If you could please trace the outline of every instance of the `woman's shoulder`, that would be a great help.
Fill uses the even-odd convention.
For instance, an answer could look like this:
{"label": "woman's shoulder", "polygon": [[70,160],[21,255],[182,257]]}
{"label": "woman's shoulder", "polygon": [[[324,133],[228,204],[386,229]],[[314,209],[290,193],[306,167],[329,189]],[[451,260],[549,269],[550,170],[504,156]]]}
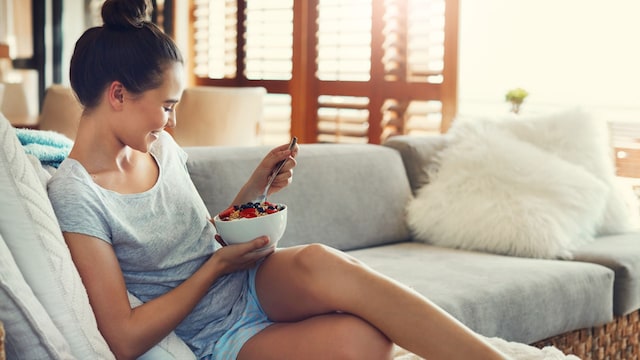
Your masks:
{"label": "woman's shoulder", "polygon": [[60,194],[63,195],[71,193],[76,194],[89,187],[92,182],[89,174],[80,162],[72,158],[66,158],[60,165],[47,182],[47,191],[52,201]]}
{"label": "woman's shoulder", "polygon": [[158,140],[153,145],[151,149],[151,153],[155,156],[161,159],[167,158],[173,155],[177,155],[182,162],[186,162],[187,156],[186,152],[179,146],[171,134],[166,131],[161,132]]}
{"label": "woman's shoulder", "polygon": [[61,163],[48,182],[48,186],[52,184],[60,184],[76,182],[82,182],[87,180],[90,176],[86,170],[81,163],[76,160],[72,158],[65,158]]}

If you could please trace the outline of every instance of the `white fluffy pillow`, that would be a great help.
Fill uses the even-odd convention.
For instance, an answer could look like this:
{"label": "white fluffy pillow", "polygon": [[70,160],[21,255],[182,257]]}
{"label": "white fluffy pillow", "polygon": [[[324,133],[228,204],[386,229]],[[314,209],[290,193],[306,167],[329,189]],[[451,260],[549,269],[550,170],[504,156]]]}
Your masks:
{"label": "white fluffy pillow", "polygon": [[0,113],[0,181],[3,185],[0,191],[0,208],[12,211],[0,211],[0,232],[19,269],[30,288],[68,344],[74,357],[80,359],[115,359],[106,342],[100,333],[85,290],[64,240],[45,190],[20,143],[13,128],[5,117]]}
{"label": "white fluffy pillow", "polygon": [[430,176],[431,182],[420,189],[407,208],[408,224],[416,239],[435,245],[524,257],[549,258],[571,258],[571,250],[578,245],[592,240],[595,233],[595,225],[603,215],[608,188],[603,182],[581,167],[570,163],[517,138],[494,123],[486,121],[458,123],[450,132],[451,140],[447,148],[440,152],[435,160],[438,170]]}
{"label": "white fluffy pillow", "polygon": [[636,230],[635,219],[638,215],[626,201],[625,191],[616,179],[614,157],[610,141],[609,129],[605,120],[590,113],[580,108],[572,108],[566,110],[547,114],[511,117],[498,120],[499,126],[515,135],[518,139],[530,143],[567,161],[582,167],[603,181],[609,190],[605,211],[602,218],[597,221],[596,228],[598,235],[622,233]]}

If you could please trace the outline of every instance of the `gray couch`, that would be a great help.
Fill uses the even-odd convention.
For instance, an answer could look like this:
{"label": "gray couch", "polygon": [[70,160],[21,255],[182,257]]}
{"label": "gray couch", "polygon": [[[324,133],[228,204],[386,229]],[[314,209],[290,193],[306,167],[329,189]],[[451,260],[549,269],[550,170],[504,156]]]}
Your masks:
{"label": "gray couch", "polygon": [[[408,285],[428,297],[464,323],[483,335],[532,344],[561,334],[611,323],[617,317],[634,313],[640,306],[640,234],[634,233],[602,238],[578,251],[574,261],[520,258],[437,247],[413,241],[404,220],[406,203],[426,180],[425,165],[434,153],[444,145],[443,136],[427,137],[395,137],[384,145],[340,145],[316,144],[302,145],[293,182],[288,188],[272,196],[271,200],[287,204],[290,210],[287,230],[280,243],[283,247],[313,242],[319,242],[344,250],[385,274]],[[214,213],[225,207],[267,149],[268,148],[189,148],[189,171],[209,210]]]}
{"label": "gray couch", "polygon": [[[640,307],[640,235],[635,233],[603,238],[580,250],[575,261],[527,259],[437,247],[414,241],[404,220],[405,206],[425,179],[424,164],[444,144],[441,137],[397,137],[383,145],[301,144],[293,184],[269,199],[289,205],[288,225],[280,247],[319,242],[344,250],[378,270],[425,295],[468,326],[485,336],[532,344],[548,344],[544,340],[581,330],[584,340],[580,349],[558,342],[552,343],[568,353],[591,355],[592,351],[604,351],[601,344],[591,344],[584,336],[634,315]],[[42,185],[47,176],[22,150],[6,120],[0,116],[0,141],[4,150],[0,160],[0,286],[0,317],[7,331],[9,358],[27,358],[19,352],[28,350],[47,358],[113,358],[98,332],[83,289],[60,234]],[[189,155],[188,167],[194,182],[212,215],[224,209],[269,147],[194,147],[186,149]],[[189,358],[188,350],[172,333],[146,356],[150,358]],[[632,352],[638,354],[638,332],[624,335]]]}

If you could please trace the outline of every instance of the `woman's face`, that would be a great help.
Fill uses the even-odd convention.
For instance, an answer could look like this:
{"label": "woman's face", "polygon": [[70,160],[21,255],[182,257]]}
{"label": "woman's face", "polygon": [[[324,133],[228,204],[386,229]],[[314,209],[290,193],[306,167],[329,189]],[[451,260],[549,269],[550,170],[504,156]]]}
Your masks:
{"label": "woman's face", "polygon": [[176,126],[175,107],[182,94],[184,87],[183,65],[179,63],[172,63],[164,72],[162,84],[157,88],[146,91],[140,95],[131,96],[131,94],[125,95],[126,113],[127,122],[125,132],[121,133],[125,144],[139,151],[148,152],[150,147],[158,138],[161,132],[167,127],[172,128]]}

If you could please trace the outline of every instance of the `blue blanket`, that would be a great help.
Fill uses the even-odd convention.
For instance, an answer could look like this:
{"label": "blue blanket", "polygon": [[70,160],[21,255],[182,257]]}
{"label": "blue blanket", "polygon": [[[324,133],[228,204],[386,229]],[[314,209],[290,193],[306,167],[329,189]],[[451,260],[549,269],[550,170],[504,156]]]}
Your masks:
{"label": "blue blanket", "polygon": [[57,168],[60,164],[68,155],[73,145],[73,141],[61,134],[53,131],[36,130],[16,128],[16,134],[26,153],[35,156],[44,165],[49,165]]}

